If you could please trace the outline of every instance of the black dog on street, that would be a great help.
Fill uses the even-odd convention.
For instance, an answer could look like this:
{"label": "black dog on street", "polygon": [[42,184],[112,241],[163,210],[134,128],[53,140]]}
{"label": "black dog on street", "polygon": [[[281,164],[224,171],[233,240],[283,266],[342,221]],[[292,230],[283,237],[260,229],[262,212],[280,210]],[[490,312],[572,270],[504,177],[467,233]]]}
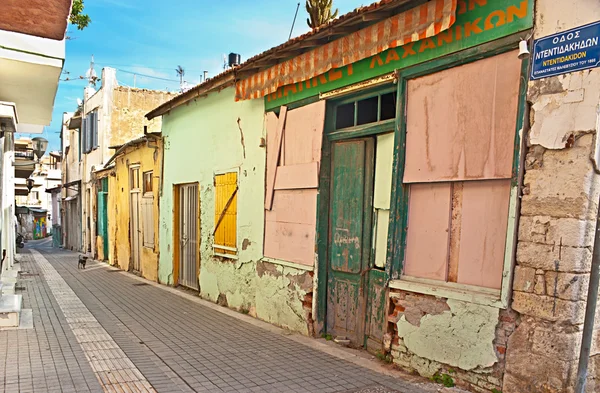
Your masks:
{"label": "black dog on street", "polygon": [[79,256],[78,265],[78,269],[85,269],[86,264],[88,257],[86,256],[81,255]]}

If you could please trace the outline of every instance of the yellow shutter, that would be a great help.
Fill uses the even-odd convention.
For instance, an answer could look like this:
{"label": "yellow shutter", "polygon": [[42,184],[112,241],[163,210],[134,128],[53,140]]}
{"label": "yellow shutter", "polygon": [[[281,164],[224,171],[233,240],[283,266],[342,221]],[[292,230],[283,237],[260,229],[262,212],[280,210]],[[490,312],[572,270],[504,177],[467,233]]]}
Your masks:
{"label": "yellow shutter", "polygon": [[[214,241],[214,251],[216,254],[237,255],[237,172],[215,175],[215,218]],[[220,249],[218,246],[224,246]]]}

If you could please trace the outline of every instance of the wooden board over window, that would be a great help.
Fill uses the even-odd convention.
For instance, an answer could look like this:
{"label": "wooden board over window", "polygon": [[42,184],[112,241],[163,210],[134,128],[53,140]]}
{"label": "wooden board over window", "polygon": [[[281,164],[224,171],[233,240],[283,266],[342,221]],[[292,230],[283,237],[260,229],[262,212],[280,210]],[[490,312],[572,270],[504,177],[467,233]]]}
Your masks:
{"label": "wooden board over window", "polygon": [[406,160],[404,183],[489,179],[511,179],[513,160],[521,66],[516,51],[512,51],[408,81]]}
{"label": "wooden board over window", "polygon": [[488,181],[416,184],[410,186],[408,231],[406,256],[404,275],[412,277],[431,279],[496,289],[501,287],[507,226],[510,188],[510,180],[490,180]]}
{"label": "wooden board over window", "polygon": [[[265,211],[265,231],[264,254],[267,257],[307,265],[313,265],[316,233],[316,208],[319,164],[320,160],[325,111],[325,101],[320,101],[288,112],[283,133],[281,147],[277,146],[276,137],[278,118],[274,113],[267,113],[267,162],[272,164],[267,166],[267,179],[276,171],[272,208]],[[274,160],[273,155],[279,155],[279,160]]]}

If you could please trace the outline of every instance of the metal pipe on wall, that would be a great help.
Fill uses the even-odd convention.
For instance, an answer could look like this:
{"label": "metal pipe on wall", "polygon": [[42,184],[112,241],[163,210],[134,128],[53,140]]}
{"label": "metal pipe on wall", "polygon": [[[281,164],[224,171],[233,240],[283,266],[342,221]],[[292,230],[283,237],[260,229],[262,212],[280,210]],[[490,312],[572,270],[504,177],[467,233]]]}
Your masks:
{"label": "metal pipe on wall", "polygon": [[588,289],[587,302],[583,330],[581,347],[578,365],[575,393],[584,393],[587,377],[589,361],[592,343],[595,316],[596,312],[600,277],[600,209],[598,209],[596,221],[596,226],[591,270]]}

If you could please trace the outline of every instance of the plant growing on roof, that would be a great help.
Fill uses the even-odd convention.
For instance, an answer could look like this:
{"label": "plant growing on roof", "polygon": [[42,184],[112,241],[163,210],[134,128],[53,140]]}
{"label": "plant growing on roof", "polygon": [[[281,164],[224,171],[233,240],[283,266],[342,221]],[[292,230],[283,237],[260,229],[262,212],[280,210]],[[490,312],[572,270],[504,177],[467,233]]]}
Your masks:
{"label": "plant growing on roof", "polygon": [[315,29],[324,24],[325,24],[334,19],[338,16],[338,9],[335,9],[332,15],[332,0],[306,0],[306,9],[309,16],[307,19],[307,23],[310,28]]}

